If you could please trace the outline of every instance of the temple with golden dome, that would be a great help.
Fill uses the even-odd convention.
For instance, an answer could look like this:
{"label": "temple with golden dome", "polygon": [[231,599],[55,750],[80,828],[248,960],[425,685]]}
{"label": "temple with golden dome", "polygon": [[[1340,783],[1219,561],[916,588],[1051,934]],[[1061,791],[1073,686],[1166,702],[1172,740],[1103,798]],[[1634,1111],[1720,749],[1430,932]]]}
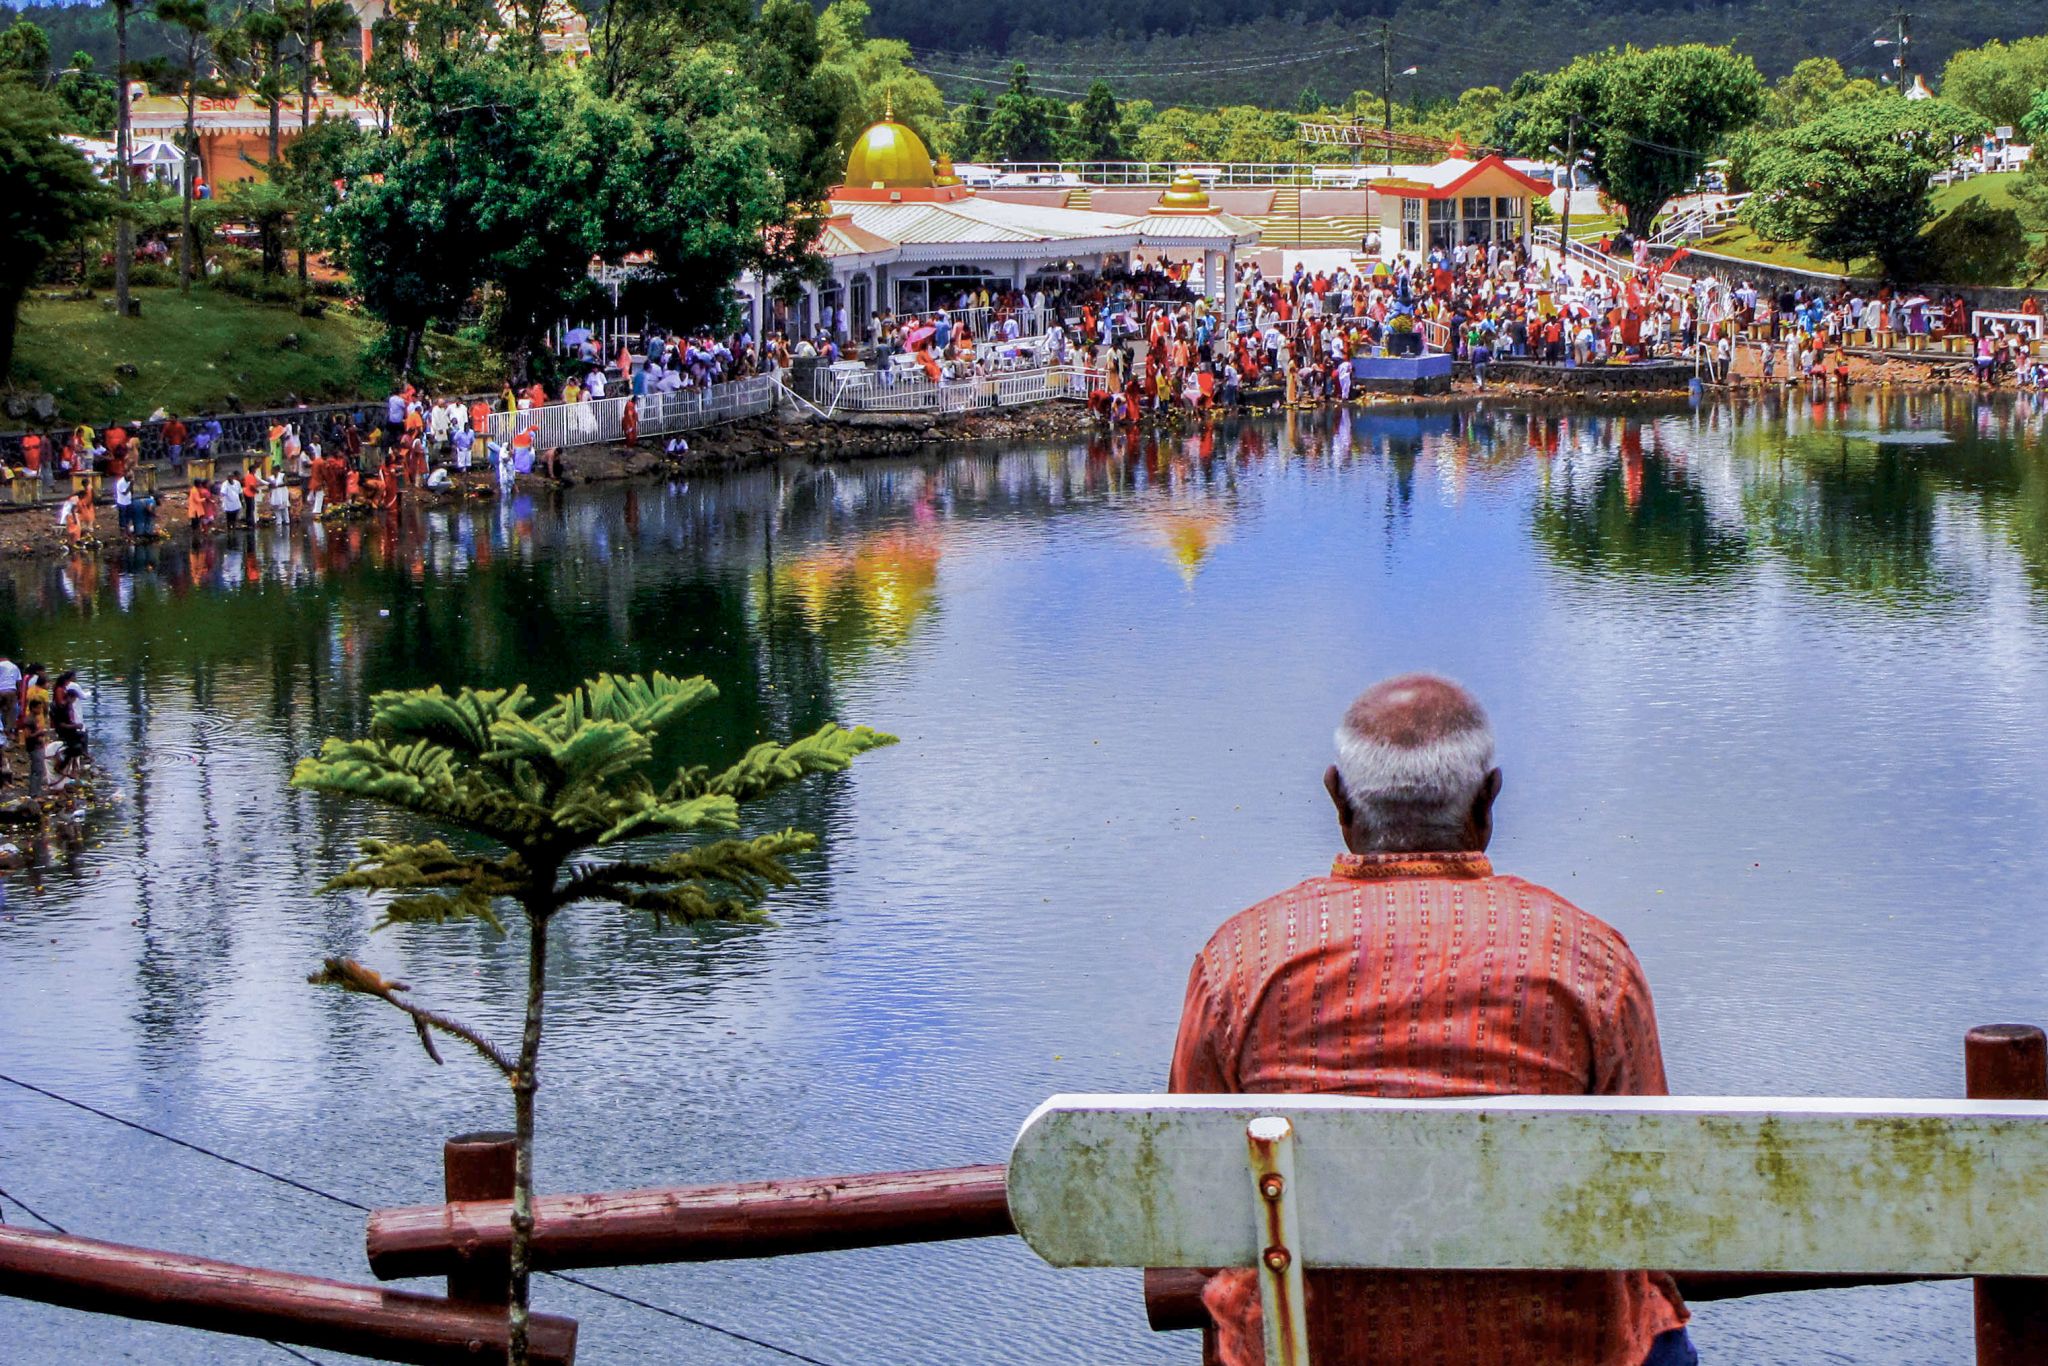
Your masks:
{"label": "temple with golden dome", "polygon": [[[1129,263],[1138,253],[1203,253],[1205,283],[1232,308],[1237,251],[1259,241],[1257,225],[1214,208],[1200,185],[1188,177],[1174,183],[1145,215],[1106,213],[1070,206],[1067,189],[974,190],[963,184],[946,157],[935,158],[915,131],[888,113],[859,137],[849,151],[844,180],[829,193],[829,215],[819,243],[830,273],[830,283],[809,287],[790,324],[795,331],[815,329],[827,308],[847,310],[850,334],[861,335],[876,312],[912,314],[950,305],[961,291],[1031,289],[1037,284]],[[769,283],[743,277],[739,288],[751,307],[758,336],[766,320]]]}

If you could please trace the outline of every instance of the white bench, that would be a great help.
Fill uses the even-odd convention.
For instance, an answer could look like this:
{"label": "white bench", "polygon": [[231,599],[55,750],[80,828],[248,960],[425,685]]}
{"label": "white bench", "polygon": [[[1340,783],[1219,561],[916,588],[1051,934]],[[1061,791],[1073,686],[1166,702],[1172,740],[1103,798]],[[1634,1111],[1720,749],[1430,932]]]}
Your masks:
{"label": "white bench", "polygon": [[1303,1268],[1627,1270],[1641,1269],[1890,1275],[2048,1276],[2048,1102],[1999,1100],[1503,1097],[1443,1102],[1285,1096],[1068,1095],[1052,1097],[1024,1123],[1008,1165],[1008,1201],[1019,1234],[1052,1266],[1259,1268],[1269,1366],[1307,1366]]}

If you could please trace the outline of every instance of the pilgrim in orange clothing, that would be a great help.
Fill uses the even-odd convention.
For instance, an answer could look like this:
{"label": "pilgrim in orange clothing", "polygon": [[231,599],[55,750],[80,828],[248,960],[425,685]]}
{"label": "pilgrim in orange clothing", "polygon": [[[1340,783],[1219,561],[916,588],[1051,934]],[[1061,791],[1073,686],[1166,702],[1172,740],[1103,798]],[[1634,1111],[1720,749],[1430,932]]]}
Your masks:
{"label": "pilgrim in orange clothing", "polygon": [[[1486,855],[1500,780],[1485,714],[1465,691],[1442,679],[1416,674],[1382,682],[1353,703],[1337,733],[1338,762],[1325,775],[1347,849],[1330,871],[1235,915],[1207,942],[1190,972],[1169,1089],[1189,1093],[1327,1093],[1403,1098],[1503,1094],[1664,1095],[1665,1077],[1652,1001],[1641,967],[1620,933],[1546,888],[1494,871]],[[1518,1361],[1553,1366],[1689,1366],[1695,1357],[1682,1329],[1689,1315],[1669,1277],[1660,1273],[1330,1272],[1308,1274],[1311,1358],[1326,1362],[1474,1366]],[[1205,1292],[1225,1366],[1257,1366],[1263,1359],[1258,1286],[1250,1269],[1213,1275]]]}

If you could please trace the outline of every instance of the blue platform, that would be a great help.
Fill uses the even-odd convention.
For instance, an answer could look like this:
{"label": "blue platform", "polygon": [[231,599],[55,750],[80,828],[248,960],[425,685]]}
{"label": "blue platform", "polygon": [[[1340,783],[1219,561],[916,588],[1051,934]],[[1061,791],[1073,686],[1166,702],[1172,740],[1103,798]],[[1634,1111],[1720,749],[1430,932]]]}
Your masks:
{"label": "blue platform", "polygon": [[1445,353],[1408,357],[1388,357],[1370,356],[1354,357],[1351,361],[1354,381],[1407,382],[1439,378],[1447,380],[1452,377],[1452,357]]}

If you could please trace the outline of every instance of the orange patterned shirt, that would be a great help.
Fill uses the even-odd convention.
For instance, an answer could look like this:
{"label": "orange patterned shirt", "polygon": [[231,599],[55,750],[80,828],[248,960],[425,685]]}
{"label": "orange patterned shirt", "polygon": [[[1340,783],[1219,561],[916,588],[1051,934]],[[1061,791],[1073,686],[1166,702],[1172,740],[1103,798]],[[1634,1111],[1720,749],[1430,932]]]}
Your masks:
{"label": "orange patterned shirt", "polygon": [[[1168,1087],[1177,1093],[1333,1093],[1396,1097],[1448,1097],[1493,1094],[1662,1095],[1666,1085],[1651,996],[1640,965],[1619,932],[1541,886],[1495,873],[1484,854],[1340,855],[1329,878],[1315,878],[1237,914],[1212,936],[1191,971]],[[1320,1363],[1446,1366],[1514,1361],[1553,1366],[1640,1366],[1657,1335],[1684,1324],[1689,1316],[1670,1278],[1661,1273],[1330,1272],[1308,1275],[1311,1357]],[[1257,1366],[1263,1361],[1258,1290],[1251,1270],[1212,1276],[1206,1294],[1224,1366]]]}

